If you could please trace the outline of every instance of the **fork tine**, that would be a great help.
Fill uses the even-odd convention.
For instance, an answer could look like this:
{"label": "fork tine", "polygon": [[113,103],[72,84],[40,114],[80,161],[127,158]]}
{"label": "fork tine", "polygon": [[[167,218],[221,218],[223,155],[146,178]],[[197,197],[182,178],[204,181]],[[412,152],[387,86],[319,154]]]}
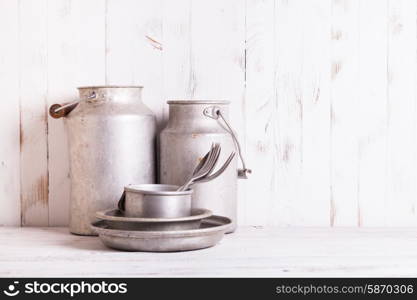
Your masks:
{"label": "fork tine", "polygon": [[209,172],[213,165],[213,164],[215,161],[218,154],[219,148],[219,144],[215,144],[214,148],[208,160],[207,165],[206,163],[204,170],[199,174],[202,176],[206,174]]}
{"label": "fork tine", "polygon": [[215,150],[217,150],[213,157],[213,160],[210,166],[209,165],[209,169],[205,176],[208,176],[214,169],[217,163],[221,153],[221,149],[220,144],[219,147]]}
{"label": "fork tine", "polygon": [[208,158],[210,152],[207,152],[204,157],[203,157],[195,168],[192,175],[194,176],[205,164],[207,162],[207,158]]}
{"label": "fork tine", "polygon": [[217,154],[219,150],[220,145],[217,143],[216,143],[213,148],[213,151],[211,151],[208,158],[206,163],[197,174],[194,175],[193,181],[202,177],[206,176],[206,175],[210,170],[212,166],[215,161]]}
{"label": "fork tine", "polygon": [[187,181],[187,182],[178,188],[178,191],[182,191],[187,189],[192,182],[196,179],[202,177],[207,172],[208,168],[212,162],[213,156],[217,150],[220,144],[216,143],[212,143],[211,146],[210,151],[206,153],[206,154],[203,158],[195,168],[192,174]]}
{"label": "fork tine", "polygon": [[222,174],[227,168],[233,159],[235,155],[235,152],[232,152],[231,154],[223,165],[223,166],[219,168],[216,172],[203,178],[200,180],[195,181],[192,183],[202,183],[210,181],[216,178]]}
{"label": "fork tine", "polygon": [[216,151],[216,146],[215,148],[214,146],[213,151],[211,151],[207,159],[205,164],[204,165],[195,176],[195,177],[199,177],[203,175],[207,170],[211,164],[212,163],[213,155],[214,155]]}
{"label": "fork tine", "polygon": [[214,147],[214,143],[212,143],[211,145],[210,152],[209,150],[194,170],[193,175],[196,175],[208,162],[209,158],[212,154],[215,148]]}

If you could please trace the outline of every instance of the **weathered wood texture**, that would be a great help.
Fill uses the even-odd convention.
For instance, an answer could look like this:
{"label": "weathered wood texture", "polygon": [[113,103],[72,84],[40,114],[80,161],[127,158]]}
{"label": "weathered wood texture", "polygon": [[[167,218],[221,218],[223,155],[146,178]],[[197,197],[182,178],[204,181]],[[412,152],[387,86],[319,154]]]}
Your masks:
{"label": "weathered wood texture", "polygon": [[[47,31],[47,0],[34,1],[28,0],[21,0],[19,4],[19,46],[16,50],[19,54],[19,73],[20,121],[20,174],[21,189],[20,193],[21,209],[21,221],[23,225],[45,226],[49,224],[49,210],[48,139],[48,126],[47,103],[48,82]],[[19,199],[6,198],[5,201],[19,201]],[[3,30],[9,30],[7,25]]]}
{"label": "weathered wood texture", "polygon": [[[104,83],[105,73],[105,2],[100,0],[58,0],[48,2],[48,105],[56,103],[70,102],[77,98],[78,93],[75,87],[89,85],[99,85]],[[70,183],[69,173],[67,140],[63,121],[49,118],[48,123],[49,178],[49,225],[64,225],[68,223],[69,194]]]}
{"label": "weathered wood texture", "polygon": [[108,84],[144,84],[144,100],[156,113],[160,129],[167,120],[167,99],[231,99],[231,121],[239,135],[248,164],[254,171],[249,180],[239,182],[239,224],[329,226],[417,226],[416,206],[417,192],[416,126],[417,2],[413,0],[236,0],[224,1],[182,0],[178,1],[54,0],[0,0],[0,21],[2,37],[0,44],[0,78],[2,85],[1,117],[0,182],[1,207],[0,225],[65,225],[68,221],[69,186],[67,141],[63,121],[47,117],[48,104],[76,99],[76,86]]}
{"label": "weathered wood texture", "polygon": [[0,131],[0,206],[0,224],[17,225],[21,224],[20,215],[20,129],[19,72],[19,54],[17,50],[19,47],[19,7],[17,1],[0,1],[0,28],[7,28],[7,32],[3,30],[2,35],[3,43],[0,48],[0,77],[2,96],[0,103],[0,116],[1,120]]}
{"label": "weathered wood texture", "polygon": [[86,237],[70,235],[66,228],[0,228],[0,277],[161,277],[378,277],[382,276],[393,277],[417,277],[417,261],[415,228],[294,228],[258,227],[240,227],[236,233],[228,235],[215,247],[196,251],[167,253],[137,253],[118,251],[105,247],[97,237]]}

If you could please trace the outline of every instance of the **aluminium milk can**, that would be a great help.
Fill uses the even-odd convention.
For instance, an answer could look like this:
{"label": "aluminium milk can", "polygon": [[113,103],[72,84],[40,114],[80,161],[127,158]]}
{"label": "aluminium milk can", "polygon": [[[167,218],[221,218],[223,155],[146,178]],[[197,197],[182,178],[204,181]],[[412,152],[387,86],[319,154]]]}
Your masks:
{"label": "aluminium milk can", "polygon": [[233,232],[236,228],[237,206],[237,178],[246,178],[246,173],[251,173],[245,166],[240,151],[240,146],[227,120],[229,101],[195,101],[189,100],[187,101],[168,101],[169,107],[169,117],[167,125],[160,134],[159,139],[159,177],[161,183],[166,184],[182,185],[191,174],[198,163],[209,150],[212,143],[217,142],[221,144],[221,153],[219,161],[225,161],[230,154],[237,149],[243,165],[243,169],[237,171],[237,161],[236,156],[222,175],[212,181],[193,186],[192,207],[210,209],[215,214],[232,218],[232,225],[229,232]]}
{"label": "aluminium milk can", "polygon": [[[68,135],[70,162],[71,192],[70,201],[70,232],[83,235],[95,235],[90,228],[91,222],[95,220],[94,216],[97,211],[115,207],[125,186],[132,183],[155,183],[155,148],[154,144],[156,131],[155,116],[143,103],[141,97],[142,87],[122,87],[105,86],[101,87],[79,87],[80,100],[63,106],[57,104],[50,107],[50,115],[56,118],[64,116]],[[58,111],[59,107],[65,108]]]}

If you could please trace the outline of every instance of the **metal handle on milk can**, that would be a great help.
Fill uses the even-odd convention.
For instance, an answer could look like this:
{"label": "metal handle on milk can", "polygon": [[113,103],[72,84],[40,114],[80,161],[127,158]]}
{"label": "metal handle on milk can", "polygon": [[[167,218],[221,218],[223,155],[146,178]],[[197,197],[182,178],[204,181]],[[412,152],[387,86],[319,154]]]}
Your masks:
{"label": "metal handle on milk can", "polygon": [[64,117],[70,113],[81,101],[95,98],[97,93],[93,92],[92,92],[90,96],[89,96],[84,99],[80,99],[69,103],[61,104],[54,104],[50,106],[49,111],[50,116],[57,119],[63,117]]}
{"label": "metal handle on milk can", "polygon": [[[221,119],[227,127],[225,128],[232,137],[242,164],[242,169],[238,169],[238,178],[242,179],[246,179],[249,177],[246,175],[252,173],[252,170],[247,168],[244,160],[242,155],[240,143],[239,142],[234,131],[225,118],[222,113],[220,107],[216,106],[209,106],[204,109],[203,113],[204,115],[213,119],[217,120]],[[221,124],[219,120],[219,122],[222,127],[222,122]]]}

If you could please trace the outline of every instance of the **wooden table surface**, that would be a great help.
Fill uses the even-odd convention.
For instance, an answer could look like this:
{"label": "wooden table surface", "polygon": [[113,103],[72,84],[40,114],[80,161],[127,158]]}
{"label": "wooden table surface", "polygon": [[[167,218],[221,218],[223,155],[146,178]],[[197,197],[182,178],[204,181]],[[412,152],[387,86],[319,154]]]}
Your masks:
{"label": "wooden table surface", "polygon": [[0,277],[49,277],[148,277],[263,277],[276,277],[375,276],[417,276],[417,228],[371,228],[367,229],[347,228],[305,228],[241,227],[236,233],[228,235],[215,247],[191,252],[161,253],[119,252],[105,247],[97,237],[87,237],[71,235],[66,228],[51,227],[42,228],[0,227]]}

